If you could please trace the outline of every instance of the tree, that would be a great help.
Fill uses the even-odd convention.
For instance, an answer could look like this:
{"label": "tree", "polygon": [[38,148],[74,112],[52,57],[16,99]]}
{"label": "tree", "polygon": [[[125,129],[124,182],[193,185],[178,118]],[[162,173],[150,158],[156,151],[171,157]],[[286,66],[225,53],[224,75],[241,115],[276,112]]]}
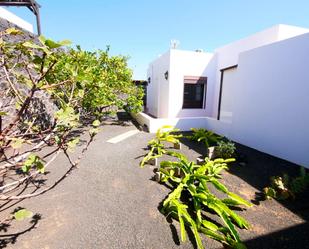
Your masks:
{"label": "tree", "polygon": [[108,112],[120,109],[124,109],[129,112],[136,112],[140,111],[143,104],[143,92],[142,88],[136,86],[132,81],[132,70],[128,68],[127,62],[128,58],[123,56],[109,56],[109,46],[105,51],[101,50],[91,52],[82,50],[78,45],[76,49],[70,49],[57,54],[57,58],[58,62],[52,70],[52,72],[47,79],[52,83],[56,79],[64,80],[69,78],[72,83],[59,86],[56,90],[54,94],[58,96],[66,102],[73,98],[75,100],[74,105],[81,106],[85,114],[89,116],[94,116],[99,117]]}
{"label": "tree", "polygon": [[[0,74],[3,80],[0,105],[0,175],[1,179],[0,192],[0,200],[12,200],[30,198],[44,193],[59,184],[77,165],[96,134],[99,122],[95,121],[89,131],[89,138],[77,160],[73,160],[68,152],[78,144],[79,137],[74,135],[80,124],[80,118],[79,107],[74,97],[65,100],[55,94],[60,86],[73,84],[71,77],[58,79],[53,76],[53,70],[59,61],[60,48],[68,44],[68,41],[56,42],[40,36],[37,41],[24,41],[19,39],[15,42],[6,41],[8,37],[23,35],[21,31],[11,28],[0,33]],[[38,176],[44,174],[46,169],[62,151],[68,159],[68,169],[61,177],[48,187],[40,188],[35,192],[16,195],[18,189],[25,188],[31,183],[35,184]],[[53,77],[53,81],[48,80]]]}
{"label": "tree", "polygon": [[[74,170],[96,135],[100,121],[95,119],[108,111],[106,107],[113,107],[113,112],[119,108],[124,108],[128,111],[132,112],[140,110],[142,103],[143,91],[132,83],[132,72],[127,65],[127,58],[123,56],[109,56],[109,50],[92,52],[84,51],[79,47],[75,49],[65,47],[71,43],[66,40],[59,42],[54,41],[41,36],[36,39],[25,40],[22,32],[13,28],[0,32],[0,174],[0,200],[7,201],[29,198],[42,194],[56,186]],[[62,152],[68,160],[67,169],[58,179],[48,186],[42,186],[38,183],[41,176],[45,176],[47,166],[51,168],[53,160]],[[78,157],[74,161],[70,152],[79,144],[80,133],[76,132],[82,127],[81,117],[86,115],[90,122],[87,126],[88,138],[84,144]],[[32,214],[23,209],[17,211],[13,217],[19,220]],[[35,190],[27,191],[29,185],[37,186]]]}

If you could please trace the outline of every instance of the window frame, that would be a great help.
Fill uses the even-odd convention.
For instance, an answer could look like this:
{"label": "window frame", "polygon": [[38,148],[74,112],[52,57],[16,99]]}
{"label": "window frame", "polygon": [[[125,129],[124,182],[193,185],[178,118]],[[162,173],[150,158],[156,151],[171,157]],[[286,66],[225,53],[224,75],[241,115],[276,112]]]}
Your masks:
{"label": "window frame", "polygon": [[[185,110],[191,109],[194,110],[202,110],[206,108],[206,103],[207,85],[207,77],[197,76],[184,76],[183,87],[183,94],[182,109]],[[186,83],[188,85],[203,85],[202,98],[202,102],[201,106],[203,107],[184,107],[185,99],[185,87]]]}
{"label": "window frame", "polygon": [[217,120],[220,120],[221,109],[222,95],[224,80],[224,72],[230,69],[233,69],[238,68],[238,64],[236,64],[234,65],[220,69],[221,76],[220,77],[220,85],[219,94],[218,105],[217,116]]}

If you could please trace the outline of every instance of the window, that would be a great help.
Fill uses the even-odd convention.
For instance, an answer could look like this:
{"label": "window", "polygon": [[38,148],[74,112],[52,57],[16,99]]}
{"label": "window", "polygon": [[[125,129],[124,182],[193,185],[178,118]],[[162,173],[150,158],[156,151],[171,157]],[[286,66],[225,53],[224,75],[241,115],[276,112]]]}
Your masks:
{"label": "window", "polygon": [[186,76],[184,79],[184,88],[183,107],[184,109],[195,108],[200,108],[198,109],[204,108],[204,95],[206,87],[207,79],[206,77],[190,77]]}

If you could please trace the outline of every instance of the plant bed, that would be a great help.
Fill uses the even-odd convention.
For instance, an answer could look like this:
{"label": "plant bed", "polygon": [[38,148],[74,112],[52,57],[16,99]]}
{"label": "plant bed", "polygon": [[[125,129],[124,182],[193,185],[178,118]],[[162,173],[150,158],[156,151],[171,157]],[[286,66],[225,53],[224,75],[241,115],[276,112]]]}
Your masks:
{"label": "plant bed", "polygon": [[[265,200],[263,193],[263,188],[270,185],[270,177],[286,173],[292,177],[299,176],[299,166],[293,164],[239,144],[236,144],[237,152],[235,156],[239,161],[230,166],[228,171],[222,173],[222,183],[231,191],[250,201],[255,204],[254,207],[247,209],[246,212],[241,212],[241,209],[235,211],[243,216],[251,225],[250,230],[239,230],[239,234],[247,247],[252,249],[269,248],[296,248],[309,248],[309,239],[307,235],[309,228],[308,222],[309,214],[309,203],[308,205],[309,194],[308,189],[298,196],[293,200]],[[184,145],[181,151],[191,158],[199,158],[201,164],[203,163],[206,152],[205,148],[185,137],[189,133],[184,133],[184,137],[181,141]],[[203,237],[202,241],[205,242],[205,248],[220,248],[218,247],[207,247],[209,240]],[[180,240],[180,230],[179,235]]]}

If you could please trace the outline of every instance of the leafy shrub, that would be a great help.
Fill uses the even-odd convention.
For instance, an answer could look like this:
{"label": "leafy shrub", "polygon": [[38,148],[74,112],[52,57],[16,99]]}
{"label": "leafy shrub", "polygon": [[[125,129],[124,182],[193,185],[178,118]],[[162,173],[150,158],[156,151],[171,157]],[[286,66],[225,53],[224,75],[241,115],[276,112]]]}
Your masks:
{"label": "leafy shrub", "polygon": [[232,158],[234,156],[236,148],[234,143],[230,141],[224,141],[222,140],[217,142],[216,151],[217,156],[225,159],[230,158]]}
{"label": "leafy shrub", "polygon": [[166,149],[163,143],[164,142],[170,143],[173,144],[180,144],[179,138],[183,137],[182,136],[181,134],[174,134],[180,131],[178,130],[180,129],[176,129],[172,126],[163,126],[157,130],[155,138],[151,140],[148,143],[149,148],[150,146],[150,150],[149,152],[143,159],[140,164],[141,167],[145,167],[143,166],[149,161],[153,159],[158,158],[164,155],[165,154],[172,153]]}
{"label": "leafy shrub", "polygon": [[[159,168],[160,182],[170,182],[174,188],[164,201],[161,212],[168,216],[170,216],[179,221],[181,233],[181,240],[186,242],[186,227],[191,230],[195,238],[198,248],[203,248],[200,233],[204,233],[207,236],[233,248],[246,248],[242,242],[236,229],[235,224],[239,227],[248,229],[249,225],[246,220],[232,211],[230,207],[234,207],[242,205],[249,207],[253,205],[237,195],[229,191],[227,187],[220,182],[221,175],[221,171],[228,168],[228,163],[234,161],[234,159],[222,159],[210,160],[206,158],[205,163],[201,165],[188,161],[185,155],[174,151],[166,150],[162,142],[165,141],[173,143],[177,143],[180,136],[175,136],[168,131],[163,131],[164,127],[157,132],[156,138],[149,142],[151,149],[149,153],[142,161],[141,166],[148,160],[153,157],[158,157],[166,154],[177,159],[174,161],[162,161]],[[208,212],[213,212],[221,218],[222,224],[215,223],[210,220],[207,215]],[[210,185],[225,195],[225,198],[221,199],[213,192],[209,188]],[[194,139],[199,139],[197,135]],[[170,129],[173,127],[165,127]]]}
{"label": "leafy shrub", "polygon": [[309,185],[309,174],[307,174],[305,168],[301,166],[299,176],[291,179],[290,178],[287,174],[285,174],[281,177],[282,176],[275,176],[271,178],[271,186],[269,187],[264,188],[263,191],[267,199],[273,198],[279,200],[291,199],[295,199],[296,195],[302,193]]}
{"label": "leafy shrub", "polygon": [[[235,160],[231,159],[223,160],[225,159],[208,160],[202,165],[198,165],[193,162],[189,162],[184,155],[178,154],[173,154],[180,159],[176,162],[166,161],[161,162],[160,173],[162,174],[161,181],[164,182],[170,181],[178,186],[164,199],[162,212],[173,217],[180,222],[182,242],[186,240],[185,226],[192,230],[197,244],[199,248],[203,248],[199,232],[203,233],[209,237],[234,248],[245,248],[241,241],[239,236],[235,228],[234,223],[241,228],[249,228],[249,223],[230,209],[229,207],[244,205],[249,207],[253,205],[231,192],[219,180],[221,177],[220,172],[228,167],[227,163]],[[207,210],[212,210],[221,218],[223,225],[220,226],[207,219]],[[223,199],[218,198],[215,193],[210,191],[209,184],[214,186],[217,190],[222,192],[228,196]],[[178,169],[182,172],[178,178],[175,174]],[[183,198],[186,192],[190,197]]]}
{"label": "leafy shrub", "polygon": [[129,112],[137,112],[141,110],[143,105],[143,89],[135,85],[132,81],[132,70],[128,68],[127,61],[129,57],[121,56],[110,56],[108,46],[106,50],[99,50],[92,52],[82,50],[78,45],[76,49],[70,48],[56,54],[57,63],[52,70],[52,74],[48,75],[48,80],[52,82],[56,79],[61,80],[66,80],[70,83],[60,86],[54,94],[61,98],[62,101],[67,101],[71,98],[75,98],[74,105],[82,107],[83,113],[92,116],[100,117],[105,113],[114,112],[118,109],[124,109]]}
{"label": "leafy shrub", "polygon": [[218,135],[212,132],[202,128],[191,128],[191,129],[193,133],[190,137],[189,135],[188,138],[194,141],[200,142],[204,142],[206,147],[206,149],[211,146],[214,145],[216,145],[218,141],[222,140],[221,136]]}
{"label": "leafy shrub", "polygon": [[[61,94],[62,89],[71,89],[78,84],[79,80],[71,72],[67,73],[69,69],[61,62],[66,51],[64,47],[70,43],[66,41],[56,42],[42,36],[32,40],[25,40],[24,33],[14,28],[0,32],[0,72],[1,80],[0,103],[0,159],[1,175],[0,199],[7,202],[2,206],[9,204],[11,200],[20,200],[40,195],[55,187],[75,169],[98,131],[99,121],[95,121],[84,132],[88,132],[88,139],[85,135],[85,143],[78,156],[74,161],[70,153],[78,143],[80,134],[76,132],[80,127],[80,118],[83,106],[76,94],[70,94],[64,98]],[[67,160],[66,168],[60,176],[48,185],[38,184],[38,180],[46,177],[46,167],[50,167],[59,153],[63,153]],[[51,120],[44,125],[38,125],[37,121],[45,117],[40,112],[33,116],[31,110],[37,107],[33,104],[44,100],[53,107],[49,114]],[[15,213],[15,219],[20,220],[31,214],[24,209]],[[84,77],[90,77],[83,64],[74,63],[75,71],[84,71]],[[42,111],[46,111],[46,105],[42,104]],[[38,187],[33,190],[32,186]],[[53,104],[57,102],[57,107]]]}

